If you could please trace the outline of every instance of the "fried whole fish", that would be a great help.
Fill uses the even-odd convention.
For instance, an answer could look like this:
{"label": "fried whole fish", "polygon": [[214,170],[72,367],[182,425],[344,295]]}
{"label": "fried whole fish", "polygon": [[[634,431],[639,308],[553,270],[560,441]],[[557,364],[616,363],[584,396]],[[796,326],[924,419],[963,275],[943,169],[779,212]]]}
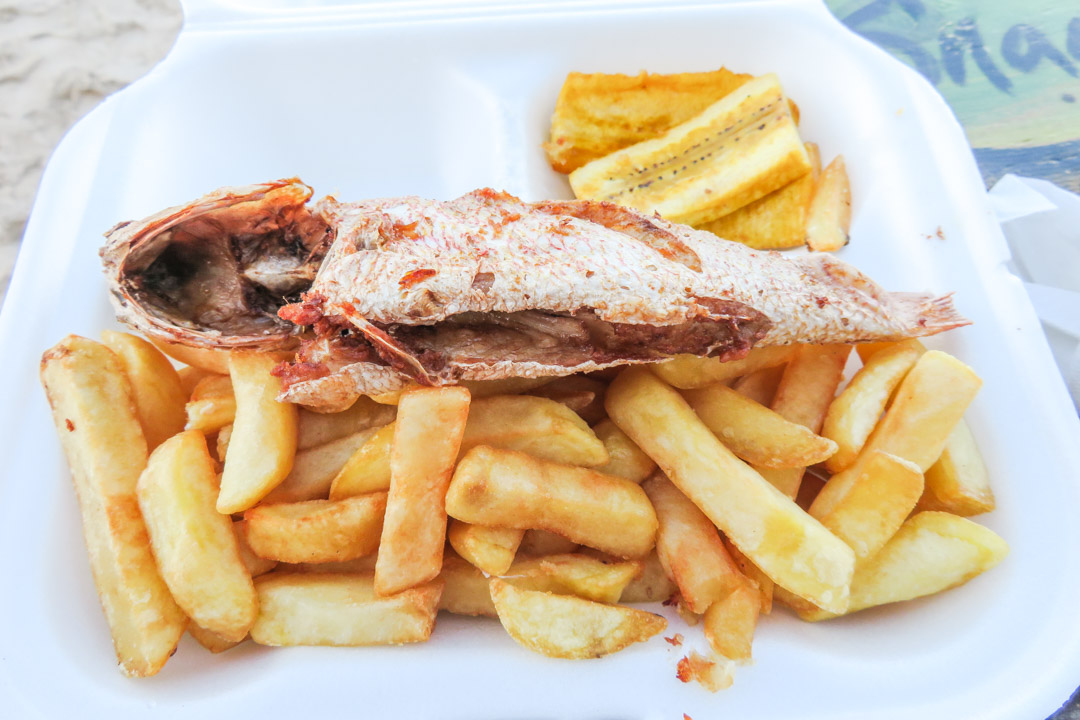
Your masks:
{"label": "fried whole fish", "polygon": [[279,368],[285,386],[282,399],[329,411],[348,406],[358,395],[390,392],[412,381],[432,386],[470,380],[564,375],[630,363],[657,361],[681,353],[737,358],[756,345],[881,341],[928,335],[966,324],[947,297],[886,292],[855,269],[825,254],[793,257],[750,249],[703,232],[611,204],[586,201],[527,202],[486,188],[446,202],[410,197],[343,203],[330,196],[309,207],[310,189],[295,179],[222,190],[191,203],[109,231],[102,253],[118,318],[152,337],[200,347],[296,349],[295,360]]}

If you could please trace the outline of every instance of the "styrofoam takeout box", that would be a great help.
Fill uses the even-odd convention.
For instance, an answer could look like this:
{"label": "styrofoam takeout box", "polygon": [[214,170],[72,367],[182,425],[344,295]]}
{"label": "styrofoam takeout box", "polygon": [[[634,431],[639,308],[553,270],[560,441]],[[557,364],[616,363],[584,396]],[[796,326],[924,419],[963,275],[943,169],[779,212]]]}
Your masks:
{"label": "styrofoam takeout box", "polygon": [[[1022,286],[1005,268],[1007,252],[961,129],[940,98],[920,77],[847,31],[812,0],[716,3],[497,2],[332,4],[186,0],[187,22],[171,55],[147,77],[107,101],[68,134],[47,168],[1,320],[0,544],[6,551],[0,606],[0,716],[245,717],[255,716],[450,718],[815,718],[1039,718],[1056,710],[1080,681],[1080,628],[1074,609],[1079,593],[1080,428]],[[716,695],[675,680],[675,663],[688,648],[673,649],[660,638],[597,661],[556,661],[524,651],[496,623],[442,616],[430,644],[362,649],[243,647],[212,657],[187,638],[159,677],[126,680],[117,669],[86,561],[75,498],[36,375],[40,353],[70,331],[95,337],[113,321],[97,256],[103,230],[224,186],[298,175],[322,194],[336,191],[343,200],[414,193],[444,199],[487,185],[531,199],[570,196],[566,179],[548,169],[540,146],[559,87],[568,71],[668,72],[713,69],[722,65],[750,73],[776,72],[802,111],[803,135],[819,143],[825,160],[844,153],[854,192],[853,242],[839,254],[891,289],[950,291],[975,325],[929,341],[971,363],[986,383],[967,416],[990,467],[1000,509],[979,519],[1009,540],[1012,554],[995,570],[943,595],[821,624],[803,624],[781,609],[760,622],[752,665],[738,669],[733,688]],[[688,629],[671,627],[703,650],[700,628]]]}

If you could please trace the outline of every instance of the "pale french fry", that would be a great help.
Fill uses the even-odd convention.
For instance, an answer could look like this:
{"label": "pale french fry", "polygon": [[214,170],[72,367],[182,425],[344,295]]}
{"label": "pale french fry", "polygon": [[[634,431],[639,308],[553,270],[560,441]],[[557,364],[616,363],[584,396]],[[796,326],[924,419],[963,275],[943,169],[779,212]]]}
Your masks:
{"label": "pale french fry", "polygon": [[185,366],[178,369],[177,372],[186,399],[190,398],[195,388],[200,381],[207,377],[216,374],[207,370],[191,366]]}
{"label": "pale french fry", "polygon": [[573,659],[601,657],[623,649],[633,643],[645,641],[668,627],[663,617],[637,609],[600,603],[572,596],[518,588],[498,578],[490,578],[490,593],[500,621],[513,639],[527,649],[552,657]]}
{"label": "pale french fry", "polygon": [[270,354],[250,353],[231,353],[230,358],[230,375],[236,401],[236,416],[230,441],[228,458],[224,465],[217,507],[219,512],[228,514],[245,510],[259,501],[287,477],[294,463],[297,438],[297,409],[295,405],[275,400],[281,389],[279,380],[270,373],[279,362],[278,358]]}
{"label": "pale french fry", "polygon": [[821,173],[814,196],[810,203],[806,221],[806,246],[813,251],[825,251],[834,252],[844,247],[848,243],[851,219],[851,198],[850,185],[843,156],[839,154]]}
{"label": "pale french fry", "polygon": [[[296,453],[294,463],[287,477],[263,499],[263,503],[285,503],[327,498],[334,480],[352,456],[374,438],[383,429],[379,428],[369,428],[331,442]],[[387,482],[365,491],[331,496],[332,501],[355,495],[387,490],[390,486]]]}
{"label": "pale french fry", "polygon": [[489,575],[501,575],[510,568],[525,531],[519,529],[490,527],[481,525],[473,525],[451,518],[447,532],[447,538],[450,544],[461,557]]}
{"label": "pale french fry", "polygon": [[916,510],[940,510],[963,516],[969,516],[991,511],[995,506],[995,500],[989,481],[987,469],[970,429],[965,421],[961,419],[950,434],[941,456],[926,472],[924,493],[917,505]]}
{"label": "pale french fry", "polygon": [[208,453],[205,437],[199,431],[185,431],[167,440],[153,453],[137,484],[139,505],[148,531],[152,550],[162,576],[179,606],[197,624],[229,641],[239,641],[246,636],[257,615],[256,599],[251,577],[241,558],[230,518],[217,512],[216,503],[218,492],[215,463]]}
{"label": "pale french fry", "polygon": [[603,419],[605,415],[603,400],[607,384],[601,380],[581,375],[573,375],[556,378],[536,389],[528,391],[531,396],[547,398],[564,405],[578,415],[587,425],[592,425]]}
{"label": "pale french fry", "polygon": [[607,463],[594,467],[596,471],[639,483],[649,477],[656,468],[656,463],[630,440],[610,419],[604,419],[593,428],[597,437],[604,443],[609,459]]}
{"label": "pale french fry", "polygon": [[[994,532],[965,518],[942,512],[926,511],[914,515],[905,522],[889,542],[871,559],[859,567],[852,581],[849,614],[866,608],[913,599],[937,593],[960,585],[995,566],[1009,553],[1008,544]],[[820,620],[832,616],[828,613],[812,609],[800,609],[799,616],[806,620]]]}
{"label": "pale french fry", "polygon": [[659,522],[656,547],[661,564],[678,587],[682,597],[691,611],[699,614],[747,582],[724,546],[715,525],[677,488],[659,471],[641,485],[654,506]]}
{"label": "pale french fry", "polygon": [[787,420],[778,413],[723,385],[712,386],[683,392],[683,396],[705,424],[734,453],[747,462],[769,468],[805,467],[823,461],[835,452],[837,444],[815,434],[805,426]]}
{"label": "pale french fry", "polygon": [[185,410],[187,419],[184,430],[198,430],[208,434],[219,430],[223,427],[234,423],[236,412],[236,402],[232,387],[232,382],[228,376],[210,374],[199,381],[192,393],[191,398],[186,404]]}
{"label": "pale french fry", "polygon": [[760,369],[741,377],[732,383],[731,388],[750,399],[763,405],[770,407],[775,395],[784,372],[784,364]]}
{"label": "pale french fry", "polygon": [[206,348],[197,348],[177,343],[170,343],[157,338],[150,338],[151,342],[166,355],[186,365],[198,368],[214,374],[229,375],[229,352],[224,350],[214,350]]}
{"label": "pale french fry", "polygon": [[136,483],[147,462],[146,442],[136,414],[128,382],[119,359],[106,346],[71,334],[43,355],[41,363],[41,380],[48,398],[59,437],[68,461],[79,504],[84,535],[94,579],[122,672],[128,676],[148,676],[157,673],[174,651],[188,620],[174,601],[156,566],[136,497]]}
{"label": "pale french fry", "polygon": [[492,601],[489,586],[489,579],[481,570],[456,555],[451,550],[444,555],[442,568],[438,578],[445,583],[438,609],[461,615],[498,617]]}
{"label": "pale french fry", "polygon": [[378,547],[387,499],[386,493],[382,492],[335,501],[315,500],[293,503],[260,505],[246,511],[244,515],[244,531],[249,546],[260,557],[291,563],[309,562],[314,563],[345,561],[373,553]]}
{"label": "pale french fry", "polygon": [[626,561],[606,562],[585,554],[563,554],[517,559],[501,578],[519,588],[572,595],[599,602],[616,603],[629,583],[644,570],[644,561]]}
{"label": "pale french fry", "polygon": [[215,654],[221,653],[234,647],[240,644],[243,640],[230,640],[215,632],[202,628],[192,621],[187,626],[188,634],[207,650]]}
{"label": "pale french fry", "polygon": [[188,396],[184,391],[179,376],[167,358],[152,345],[143,339],[130,334],[106,330],[102,332],[103,343],[111,349],[120,360],[129,379],[138,417],[142,426],[148,449],[152,451],[163,441],[184,429],[185,419],[185,403]]}
{"label": "pale french fry", "polygon": [[651,370],[667,383],[679,389],[693,389],[719,383],[725,383],[760,369],[782,365],[788,362],[796,350],[796,346],[770,346],[751,349],[743,359],[724,362],[717,358],[701,357],[693,355],[679,355],[668,361],[649,366]]}
{"label": "pale french fry", "polygon": [[232,521],[232,527],[241,560],[248,571],[249,575],[253,578],[271,571],[279,564],[276,560],[261,557],[256,554],[248,544],[243,520]]}
{"label": "pale french fry", "polygon": [[725,597],[711,605],[704,614],[703,623],[705,635],[714,652],[724,657],[734,660],[750,660],[752,656],[752,641],[761,608],[758,592],[752,583],[742,583]]}
{"label": "pale french fry", "polygon": [[860,458],[875,450],[882,450],[914,463],[924,472],[939,458],[951,433],[983,382],[973,370],[955,358],[940,351],[929,351],[922,355],[897,388],[894,400],[864,446]]}
{"label": "pale french fry", "polygon": [[349,646],[387,645],[427,641],[434,625],[443,583],[436,580],[386,597],[375,592],[373,573],[355,575],[275,572],[257,578],[255,584],[259,599],[259,616],[251,631],[251,639],[259,644],[277,646],[314,645]]}
{"label": "pale french fry", "polygon": [[572,553],[579,549],[580,545],[556,533],[538,529],[530,529],[525,531],[524,535],[518,549],[518,556],[539,556]]}
{"label": "pale french fry", "polygon": [[923,491],[923,475],[915,464],[881,451],[874,451],[853,467],[830,478],[809,508],[809,513],[850,546],[855,552],[857,565],[873,557],[898,529],[911,512]]}
{"label": "pale french fry", "polygon": [[760,614],[771,614],[773,603],[774,591],[776,587],[774,581],[770,578],[747,557],[732,543],[725,541],[725,546],[742,573],[746,576],[755,587],[760,600]]}
{"label": "pale french fry", "polygon": [[298,417],[298,435],[297,450],[301,451],[323,445],[371,428],[381,427],[393,422],[396,412],[395,407],[380,404],[362,395],[350,408],[338,413],[317,413],[301,408]]}
{"label": "pale french fry", "polygon": [[889,398],[907,373],[914,365],[923,351],[916,343],[899,343],[875,354],[852,378],[848,385],[833,401],[829,408],[822,426],[822,435],[836,442],[839,450],[824,463],[830,473],[838,473],[852,465],[879,420]]}
{"label": "pale french fry", "polygon": [[536,528],[555,532],[573,541],[624,558],[642,557],[653,547],[657,526],[656,516],[644,492],[635,483],[587,469],[556,464],[534,458],[523,453],[480,446],[470,451],[459,462],[446,496],[446,509],[450,516],[469,523],[524,529]]}
{"label": "pale french fry", "polygon": [[632,580],[623,591],[619,601],[623,603],[648,603],[668,601],[678,590],[677,586],[671,581],[661,563],[655,550],[642,560],[643,569],[640,575]]}
{"label": "pale french fry", "polygon": [[809,599],[840,612],[846,608],[848,587],[854,567],[854,554],[850,548],[728,450],[700,420],[679,393],[643,368],[628,368],[610,385],[606,399],[610,418],[654,459],[675,485],[694,502],[733,543],[776,582]]}
{"label": "pale french fry", "polygon": [[436,577],[441,567],[446,534],[447,518],[445,499],[469,412],[470,398],[469,391],[459,387],[414,389],[402,395],[398,407],[391,458],[391,481],[374,577],[375,589],[381,595],[390,595],[424,583]]}

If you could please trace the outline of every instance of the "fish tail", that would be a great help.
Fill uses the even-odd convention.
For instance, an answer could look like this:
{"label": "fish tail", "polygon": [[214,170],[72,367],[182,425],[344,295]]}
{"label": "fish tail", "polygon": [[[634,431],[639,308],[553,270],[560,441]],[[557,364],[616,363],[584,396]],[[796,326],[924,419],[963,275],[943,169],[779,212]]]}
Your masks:
{"label": "fish tail", "polygon": [[953,302],[953,293],[937,296],[920,293],[889,293],[890,299],[902,322],[907,325],[911,335],[917,337],[934,335],[952,329],[972,324],[972,321],[962,316],[956,309]]}

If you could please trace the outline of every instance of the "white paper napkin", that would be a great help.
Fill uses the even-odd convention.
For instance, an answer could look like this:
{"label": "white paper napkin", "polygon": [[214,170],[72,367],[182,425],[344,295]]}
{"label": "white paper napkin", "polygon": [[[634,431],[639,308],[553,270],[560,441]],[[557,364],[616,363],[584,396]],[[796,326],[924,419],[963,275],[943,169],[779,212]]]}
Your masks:
{"label": "white paper napkin", "polygon": [[1011,249],[1013,271],[1025,281],[1025,286],[1046,332],[1049,343],[1075,404],[1080,408],[1080,197],[1046,181],[1008,174],[989,191],[990,200]]}

